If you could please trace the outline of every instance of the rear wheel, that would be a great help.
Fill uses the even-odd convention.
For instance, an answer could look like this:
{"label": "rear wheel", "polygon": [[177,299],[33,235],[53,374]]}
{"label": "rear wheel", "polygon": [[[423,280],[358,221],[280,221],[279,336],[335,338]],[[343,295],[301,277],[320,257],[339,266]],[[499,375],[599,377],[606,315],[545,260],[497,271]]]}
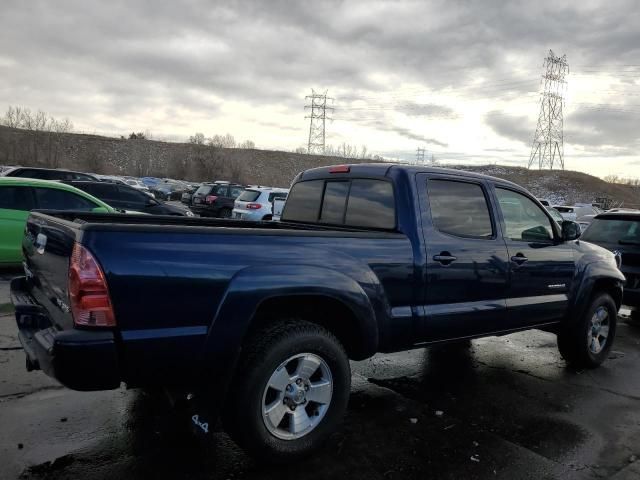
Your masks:
{"label": "rear wheel", "polygon": [[597,294],[581,318],[571,325],[562,327],[558,334],[558,348],[564,359],[571,365],[577,368],[594,368],[598,366],[606,359],[614,341],[617,323],[617,307],[611,296],[605,293]]}
{"label": "rear wheel", "polygon": [[238,368],[228,398],[228,413],[225,417],[225,427],[237,443],[255,456],[267,461],[277,463],[307,454],[318,448],[327,437],[336,429],[346,409],[350,391],[350,368],[348,359],[342,346],[335,336],[320,326],[302,320],[296,321],[287,321],[274,325],[254,336],[247,347]]}
{"label": "rear wheel", "polygon": [[219,214],[221,218],[231,218],[231,213],[232,213],[231,209],[227,208],[222,208],[224,209],[221,209]]}

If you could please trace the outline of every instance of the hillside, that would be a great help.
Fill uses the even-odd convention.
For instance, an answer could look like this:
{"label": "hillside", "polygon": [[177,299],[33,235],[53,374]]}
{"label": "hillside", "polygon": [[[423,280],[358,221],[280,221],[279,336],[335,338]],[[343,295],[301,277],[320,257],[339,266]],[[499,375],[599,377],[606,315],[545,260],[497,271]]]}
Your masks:
{"label": "hillside", "polygon": [[539,198],[548,199],[551,204],[572,204],[576,202],[592,202],[598,197],[608,197],[617,203],[621,202],[628,207],[640,207],[640,188],[626,185],[608,183],[597,177],[582,172],[557,170],[549,171],[531,170],[521,167],[510,167],[498,165],[472,166],[449,166],[449,167],[482,173],[511,181],[525,187]]}
{"label": "hillside", "polygon": [[[298,172],[313,167],[349,162],[363,162],[364,160],[255,149],[231,149],[181,143],[174,143],[150,140],[133,140],[81,134],[54,134],[47,132],[34,132],[0,126],[0,164],[13,164],[67,168],[97,173],[142,176],[152,176],[179,178],[196,181],[225,179],[247,183],[287,187]],[[496,165],[474,166],[454,165],[449,167],[483,173],[512,181],[525,187],[540,198],[545,198],[554,204],[594,201],[598,197],[608,197],[627,206],[640,207],[640,188],[608,183],[596,177],[584,173],[571,171],[542,171]]]}

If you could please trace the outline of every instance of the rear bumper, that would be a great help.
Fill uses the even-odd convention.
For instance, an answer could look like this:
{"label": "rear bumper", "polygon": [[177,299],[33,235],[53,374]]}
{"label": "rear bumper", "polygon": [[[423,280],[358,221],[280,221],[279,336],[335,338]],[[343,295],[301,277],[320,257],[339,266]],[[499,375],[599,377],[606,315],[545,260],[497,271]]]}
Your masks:
{"label": "rear bumper", "polygon": [[190,208],[192,212],[197,214],[201,216],[217,216],[221,208],[216,206],[208,205],[197,204],[193,204]]}
{"label": "rear bumper", "polygon": [[76,390],[86,391],[115,389],[121,385],[119,372],[116,341],[113,332],[104,330],[70,330],[60,331],[53,325],[45,311],[29,293],[25,277],[20,277],[11,281],[11,299],[14,306],[20,341],[26,354],[28,370],[40,369],[67,387]]}
{"label": "rear bumper", "polygon": [[261,221],[266,214],[261,210],[250,210],[236,209],[234,208],[232,212],[232,216],[231,218],[249,221]]}

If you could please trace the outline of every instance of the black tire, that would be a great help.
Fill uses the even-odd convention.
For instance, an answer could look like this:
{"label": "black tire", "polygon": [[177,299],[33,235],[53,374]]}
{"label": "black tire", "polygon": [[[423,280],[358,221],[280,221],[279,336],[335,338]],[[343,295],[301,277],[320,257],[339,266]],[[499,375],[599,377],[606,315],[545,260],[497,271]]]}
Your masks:
{"label": "black tire", "polygon": [[[569,325],[562,327],[558,333],[557,339],[559,351],[568,364],[575,368],[595,368],[602,364],[607,357],[612,347],[615,338],[617,323],[617,307],[612,297],[605,293],[597,293],[580,319],[576,319]],[[592,320],[597,312],[601,312],[606,310],[608,331],[604,345],[600,345],[602,337],[597,334],[597,338],[599,350],[589,343],[589,339],[593,337],[593,329]]]}
{"label": "black tire", "polygon": [[266,215],[262,218],[262,221],[271,221],[272,219],[272,215],[270,214]]}
{"label": "black tire", "polygon": [[[260,331],[249,340],[238,366],[228,397],[223,420],[225,429],[238,444],[253,456],[270,463],[279,463],[304,456],[319,448],[331,433],[335,431],[341,421],[346,409],[350,393],[351,374],[349,360],[342,345],[334,335],[322,327],[302,320],[285,320]],[[329,369],[332,383],[330,399],[320,419],[310,416],[317,423],[299,438],[283,439],[270,431],[263,415],[263,406],[266,402],[269,382],[287,360],[298,355],[318,356]],[[299,405],[305,412],[288,411],[291,407],[284,407],[283,426],[293,419],[295,413],[306,414],[307,409],[315,406],[314,401]],[[279,405],[279,396],[272,403]],[[284,399],[283,404],[288,405],[289,399]]]}
{"label": "black tire", "polygon": [[220,210],[219,215],[222,218],[231,218],[231,213],[232,213],[231,209],[227,208],[224,208]]}
{"label": "black tire", "polygon": [[628,324],[634,326],[640,327],[640,310],[633,309],[635,310],[631,310],[629,319],[627,321]]}

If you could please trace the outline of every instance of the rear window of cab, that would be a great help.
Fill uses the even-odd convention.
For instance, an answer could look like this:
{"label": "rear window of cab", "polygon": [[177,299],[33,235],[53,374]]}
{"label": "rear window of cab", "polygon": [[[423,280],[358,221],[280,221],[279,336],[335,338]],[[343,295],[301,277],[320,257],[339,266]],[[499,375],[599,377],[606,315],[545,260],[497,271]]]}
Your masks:
{"label": "rear window of cab", "polygon": [[291,188],[281,219],[287,221],[370,228],[385,229],[395,229],[395,204],[392,183],[387,181],[372,179],[361,179],[329,180],[324,179],[298,182]]}

